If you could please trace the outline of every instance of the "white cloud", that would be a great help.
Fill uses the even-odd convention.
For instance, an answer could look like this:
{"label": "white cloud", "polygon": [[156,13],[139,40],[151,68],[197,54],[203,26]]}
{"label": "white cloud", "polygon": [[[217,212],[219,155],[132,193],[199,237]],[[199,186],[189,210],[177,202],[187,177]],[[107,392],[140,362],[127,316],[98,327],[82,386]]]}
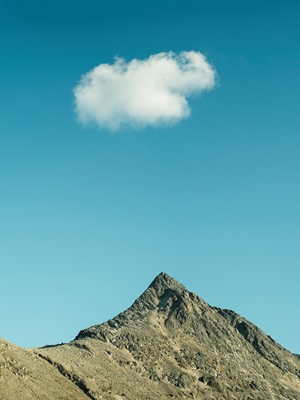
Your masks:
{"label": "white cloud", "polygon": [[84,125],[93,122],[100,127],[116,130],[123,126],[132,126],[136,128],[141,128],[148,125],[155,126],[163,124],[172,124],[190,115],[190,110],[187,100],[188,96],[213,88],[215,81],[216,72],[200,52],[190,51],[177,55],[172,52],[155,54],[144,60],[134,59],[128,62],[121,58],[116,58],[113,65],[101,64],[84,75],[74,90],[77,116]]}

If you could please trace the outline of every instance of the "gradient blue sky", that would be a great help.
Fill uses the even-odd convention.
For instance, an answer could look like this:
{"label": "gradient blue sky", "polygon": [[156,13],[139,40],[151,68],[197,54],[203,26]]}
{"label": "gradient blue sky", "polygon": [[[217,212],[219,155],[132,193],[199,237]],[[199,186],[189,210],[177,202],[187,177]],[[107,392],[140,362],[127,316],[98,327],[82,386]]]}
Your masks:
{"label": "gradient blue sky", "polygon": [[[300,269],[300,191],[299,187],[300,169],[300,48],[299,1],[235,0],[136,1],[56,0],[1,0],[0,5],[0,192],[1,337],[25,347],[70,341],[83,328],[109,319],[129,306],[161,271],[166,272],[213,305],[234,310],[249,319],[291,351],[300,353],[299,289]],[[113,63],[114,56],[143,59],[161,51],[201,51],[218,72],[218,84],[212,91],[190,99],[191,117],[171,127],[132,130],[128,128],[115,133],[93,127],[84,128],[75,120],[73,90],[82,75],[100,63]]]}

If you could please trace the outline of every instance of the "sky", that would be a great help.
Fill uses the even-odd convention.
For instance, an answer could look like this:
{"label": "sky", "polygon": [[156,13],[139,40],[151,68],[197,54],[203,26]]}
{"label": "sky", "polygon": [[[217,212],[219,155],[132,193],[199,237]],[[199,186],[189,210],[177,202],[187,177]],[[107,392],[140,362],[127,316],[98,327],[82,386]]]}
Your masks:
{"label": "sky", "polygon": [[147,1],[45,0],[1,0],[0,5],[0,196],[1,337],[20,346],[33,347],[70,341],[83,329],[110,319],[131,305],[161,271],[166,272],[212,305],[234,310],[257,325],[290,351],[300,354],[299,288],[300,274],[300,156],[300,47],[299,2],[290,0],[184,0]]}

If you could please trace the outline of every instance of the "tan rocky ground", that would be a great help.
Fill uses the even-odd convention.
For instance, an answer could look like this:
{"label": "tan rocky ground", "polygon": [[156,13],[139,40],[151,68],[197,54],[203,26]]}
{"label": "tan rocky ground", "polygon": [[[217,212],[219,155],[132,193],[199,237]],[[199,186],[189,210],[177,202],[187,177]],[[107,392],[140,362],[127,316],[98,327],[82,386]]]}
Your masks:
{"label": "tan rocky ground", "polygon": [[[258,328],[232,311],[212,307],[166,274],[162,272],[149,287],[134,303],[129,309],[103,324],[91,327],[80,332],[72,343],[38,349],[31,352],[20,349],[25,355],[38,365],[42,362],[49,379],[32,372],[32,386],[41,380],[41,387],[46,387],[49,383],[49,391],[45,397],[38,391],[35,397],[23,396],[24,400],[33,398],[40,399],[79,399],[83,398],[112,400],[117,399],[199,399],[277,400],[300,400],[300,359],[282,347]],[[55,390],[59,387],[69,390],[68,385],[81,390],[67,397],[57,397]],[[1,399],[14,399],[8,389]],[[27,381],[23,379],[18,382],[20,389]],[[2,382],[13,378],[6,375]]]}
{"label": "tan rocky ground", "polygon": [[89,398],[75,385],[66,378],[56,369],[52,367],[49,363],[42,359],[33,351],[21,348],[1,339],[0,340],[0,400],[33,400],[37,399],[62,400],[85,400]]}

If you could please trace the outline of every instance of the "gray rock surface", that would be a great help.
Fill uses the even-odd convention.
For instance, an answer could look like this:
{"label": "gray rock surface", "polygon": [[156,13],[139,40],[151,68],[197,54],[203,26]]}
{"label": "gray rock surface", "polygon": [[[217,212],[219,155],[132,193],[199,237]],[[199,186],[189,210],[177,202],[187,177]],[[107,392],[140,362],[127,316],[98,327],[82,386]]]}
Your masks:
{"label": "gray rock surface", "polygon": [[37,350],[37,354],[82,389],[90,399],[168,399],[172,398],[185,399],[201,399],[280,400],[286,399],[300,400],[300,359],[281,346],[257,327],[233,311],[212,307],[165,273],[160,273],[148,288],[133,304],[130,308],[105,323],[82,330],[70,344]]}
{"label": "gray rock surface", "polygon": [[35,349],[25,350],[0,339],[0,400],[20,399],[25,400],[41,399],[50,400],[81,400],[86,399],[101,400],[156,400],[161,399],[238,400],[300,400],[300,357],[286,350],[249,321],[232,311],[211,306],[165,273],[161,273],[131,307],[114,318],[104,323],[82,330],[71,343]]}

